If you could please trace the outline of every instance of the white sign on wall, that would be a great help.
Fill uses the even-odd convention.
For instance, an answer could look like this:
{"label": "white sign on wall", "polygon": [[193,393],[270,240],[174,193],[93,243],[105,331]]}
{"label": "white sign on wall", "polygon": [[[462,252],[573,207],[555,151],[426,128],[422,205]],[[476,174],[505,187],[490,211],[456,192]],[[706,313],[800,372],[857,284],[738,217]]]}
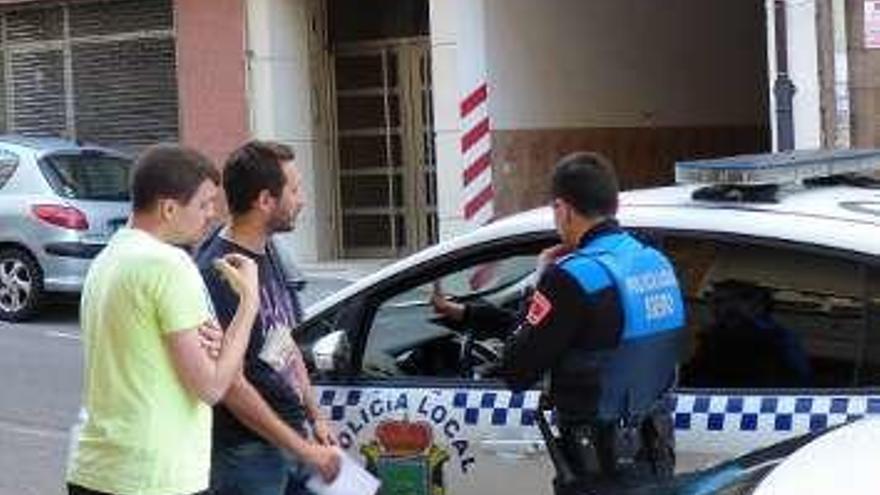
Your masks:
{"label": "white sign on wall", "polygon": [[880,0],[864,0],[864,38],[865,48],[869,49],[880,48]]}

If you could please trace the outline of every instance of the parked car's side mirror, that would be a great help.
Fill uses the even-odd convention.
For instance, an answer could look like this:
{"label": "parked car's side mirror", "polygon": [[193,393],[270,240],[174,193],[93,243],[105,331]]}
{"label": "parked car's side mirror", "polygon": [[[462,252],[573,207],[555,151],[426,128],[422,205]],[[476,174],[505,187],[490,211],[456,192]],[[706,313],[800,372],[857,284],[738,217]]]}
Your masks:
{"label": "parked car's side mirror", "polygon": [[312,346],[311,350],[313,362],[316,370],[325,373],[347,369],[351,353],[351,347],[347,336],[345,330],[336,330],[317,340]]}
{"label": "parked car's side mirror", "polygon": [[305,289],[307,285],[307,281],[303,278],[299,278],[297,279],[289,279],[285,281],[287,288],[288,292],[290,292],[292,297],[296,294],[301,292]]}

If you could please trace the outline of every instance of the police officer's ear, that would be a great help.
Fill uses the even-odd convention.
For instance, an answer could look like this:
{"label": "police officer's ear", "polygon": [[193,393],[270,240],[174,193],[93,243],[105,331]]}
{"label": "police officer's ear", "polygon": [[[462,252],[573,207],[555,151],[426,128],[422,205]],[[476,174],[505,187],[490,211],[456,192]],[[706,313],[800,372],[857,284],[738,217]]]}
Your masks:
{"label": "police officer's ear", "polygon": [[562,199],[556,199],[555,201],[558,217],[561,225],[570,225],[574,211],[569,203]]}

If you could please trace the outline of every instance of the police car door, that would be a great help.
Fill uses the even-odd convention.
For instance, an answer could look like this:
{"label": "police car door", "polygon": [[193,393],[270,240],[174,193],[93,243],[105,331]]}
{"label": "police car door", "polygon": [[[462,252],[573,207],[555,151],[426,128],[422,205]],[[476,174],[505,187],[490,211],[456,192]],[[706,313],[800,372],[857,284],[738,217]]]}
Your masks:
{"label": "police car door", "polygon": [[757,237],[724,235],[708,232],[664,234],[662,246],[678,270],[686,299],[690,356],[682,366],[674,418],[679,469],[688,470],[725,459],[795,436],[880,412],[880,399],[863,388],[877,385],[878,372],[877,341],[876,302],[866,295],[877,270],[852,253]]}
{"label": "police car door", "polygon": [[468,329],[447,327],[436,318],[429,303],[433,283],[440,280],[446,293],[460,300],[479,298],[514,308],[531,278],[537,253],[552,240],[532,241],[493,247],[490,251],[459,253],[430,265],[418,267],[382,283],[324,320],[325,330],[348,326],[351,343],[350,373],[317,376],[319,402],[336,426],[342,448],[359,458],[383,480],[383,494],[467,494],[548,493],[553,473],[534,422],[539,391],[511,394],[500,381],[487,377],[501,350],[501,340],[492,338],[470,339]]}

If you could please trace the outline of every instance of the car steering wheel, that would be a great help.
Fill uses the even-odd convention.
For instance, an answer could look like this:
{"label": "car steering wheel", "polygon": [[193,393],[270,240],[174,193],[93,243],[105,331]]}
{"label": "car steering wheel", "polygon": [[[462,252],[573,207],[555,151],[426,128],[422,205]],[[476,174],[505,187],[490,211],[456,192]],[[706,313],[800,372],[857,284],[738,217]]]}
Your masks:
{"label": "car steering wheel", "polygon": [[428,320],[430,323],[448,328],[461,336],[462,341],[459,354],[457,374],[461,377],[466,378],[473,378],[475,361],[474,356],[474,349],[476,340],[475,335],[475,331],[459,322],[453,321],[446,317],[440,316],[435,316]]}

